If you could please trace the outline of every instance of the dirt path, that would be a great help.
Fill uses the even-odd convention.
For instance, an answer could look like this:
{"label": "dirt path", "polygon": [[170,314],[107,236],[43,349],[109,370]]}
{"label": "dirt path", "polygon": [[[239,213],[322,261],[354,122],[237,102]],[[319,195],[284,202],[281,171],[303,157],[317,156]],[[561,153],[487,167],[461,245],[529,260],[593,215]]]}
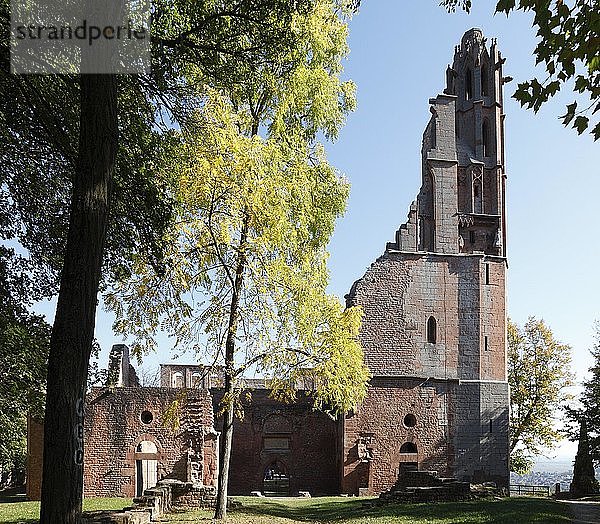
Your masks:
{"label": "dirt path", "polygon": [[596,501],[575,500],[573,501],[564,501],[564,503],[568,504],[570,508],[572,516],[572,522],[575,524],[600,524],[600,502]]}

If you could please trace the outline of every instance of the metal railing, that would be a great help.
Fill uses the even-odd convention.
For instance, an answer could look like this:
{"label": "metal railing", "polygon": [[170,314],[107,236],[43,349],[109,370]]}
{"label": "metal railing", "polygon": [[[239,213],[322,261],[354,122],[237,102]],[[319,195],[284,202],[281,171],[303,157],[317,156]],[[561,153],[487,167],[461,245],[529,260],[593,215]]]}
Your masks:
{"label": "metal railing", "polygon": [[511,496],[519,496],[523,495],[536,496],[550,496],[550,487],[543,485],[530,485],[510,484],[510,492]]}

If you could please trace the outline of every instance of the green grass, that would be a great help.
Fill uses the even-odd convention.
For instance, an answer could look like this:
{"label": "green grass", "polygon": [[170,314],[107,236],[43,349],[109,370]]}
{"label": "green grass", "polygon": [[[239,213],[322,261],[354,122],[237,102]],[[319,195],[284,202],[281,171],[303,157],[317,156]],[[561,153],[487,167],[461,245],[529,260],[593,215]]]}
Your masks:
{"label": "green grass", "polygon": [[[461,503],[401,504],[373,505],[371,498],[353,498],[331,497],[305,499],[301,498],[265,498],[235,497],[242,503],[242,507],[228,512],[228,522],[232,524],[287,524],[312,522],[324,524],[457,524],[525,524],[530,523],[549,524],[570,522],[568,506],[546,498],[523,497],[498,500],[481,500]],[[31,524],[38,522],[39,502],[0,503],[0,524]],[[212,511],[197,511],[177,512],[164,516],[162,521],[176,524],[211,523]],[[84,510],[89,511],[95,510],[122,509],[130,504],[131,500],[120,498],[101,498],[84,500]]]}
{"label": "green grass", "polygon": [[[482,500],[458,503],[404,504],[371,505],[368,498],[348,498],[334,497],[303,499],[265,499],[245,497],[237,497],[244,504],[240,509],[228,511],[228,522],[232,524],[286,524],[312,522],[339,524],[477,524],[524,524],[528,523],[549,524],[570,522],[569,511],[566,505],[544,498],[523,497],[498,500]],[[212,512],[204,511],[176,512],[164,517],[164,521],[174,524],[186,524],[211,521]]]}
{"label": "green grass", "polygon": [[[32,502],[4,503],[0,504],[0,524],[30,524],[37,523],[39,519],[39,515],[40,503],[36,501]],[[121,509],[131,504],[131,500],[123,498],[95,498],[91,499],[85,499],[83,505],[84,511]]]}

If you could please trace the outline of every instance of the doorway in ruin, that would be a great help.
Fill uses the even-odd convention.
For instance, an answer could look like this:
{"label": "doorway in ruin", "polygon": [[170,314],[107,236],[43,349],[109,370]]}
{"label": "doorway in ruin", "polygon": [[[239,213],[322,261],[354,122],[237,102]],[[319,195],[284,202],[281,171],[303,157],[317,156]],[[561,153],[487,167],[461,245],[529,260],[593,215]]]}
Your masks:
{"label": "doorway in ruin", "polygon": [[401,476],[405,473],[411,471],[418,471],[418,452],[416,444],[411,442],[405,442],[400,448],[399,476]]}
{"label": "doorway in ruin", "polygon": [[158,480],[158,451],[156,446],[153,442],[145,440],[139,443],[136,447],[135,455],[136,473],[136,497],[142,496],[145,490],[156,485]]}
{"label": "doorway in ruin", "polygon": [[263,480],[263,492],[265,496],[289,496],[290,490],[289,476],[287,472],[287,469],[281,461],[273,461],[265,470]]}

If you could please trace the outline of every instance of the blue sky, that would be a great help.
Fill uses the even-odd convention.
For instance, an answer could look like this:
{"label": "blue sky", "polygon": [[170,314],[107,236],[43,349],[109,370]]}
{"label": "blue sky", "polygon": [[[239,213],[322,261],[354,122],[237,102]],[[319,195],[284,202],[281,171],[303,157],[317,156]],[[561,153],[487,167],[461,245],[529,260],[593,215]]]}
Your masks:
{"label": "blue sky", "polygon": [[[494,2],[476,0],[472,14],[448,13],[433,1],[364,0],[361,11],[350,24],[350,56],[345,65],[345,76],[356,82],[358,105],[336,142],[327,146],[330,160],[353,184],[347,212],[339,223],[330,246],[331,291],[343,298],[352,284],[383,251],[387,241],[392,240],[420,186],[420,150],[422,133],[430,114],[427,100],[443,90],[446,66],[452,61],[454,47],[468,28],[480,27],[487,38],[497,38],[502,55],[507,58],[503,73],[514,78],[505,90],[506,136],[506,169],[508,176],[508,315],[522,325],[530,314],[544,319],[560,341],[573,346],[574,368],[580,380],[591,363],[589,349],[593,342],[593,323],[600,315],[596,300],[600,293],[600,282],[596,268],[600,253],[596,229],[600,190],[599,143],[594,143],[589,135],[578,136],[575,131],[563,128],[558,118],[574,96],[568,92],[545,105],[538,114],[522,109],[511,97],[517,82],[529,79],[534,74],[543,75],[532,54],[536,41],[529,14],[493,15]],[[111,318],[100,311],[97,323],[97,335],[102,347],[101,365],[105,365],[107,349],[119,340],[111,334]],[[163,339],[160,353],[148,357],[144,367],[152,368],[171,359],[168,340]],[[570,457],[574,448],[565,444],[557,454]],[[40,306],[52,318],[53,306]]]}

